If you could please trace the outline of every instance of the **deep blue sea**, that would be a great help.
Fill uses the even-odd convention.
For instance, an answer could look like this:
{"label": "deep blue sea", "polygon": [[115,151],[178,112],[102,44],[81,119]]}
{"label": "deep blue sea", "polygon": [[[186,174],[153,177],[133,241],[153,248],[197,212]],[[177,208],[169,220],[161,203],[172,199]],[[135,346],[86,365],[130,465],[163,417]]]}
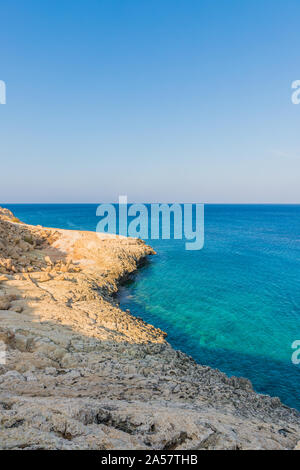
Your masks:
{"label": "deep blue sea", "polygon": [[[186,251],[182,240],[148,240],[157,252],[157,256],[151,257],[149,264],[142,268],[132,282],[122,289],[120,299],[122,308],[129,308],[131,312],[167,332],[169,341],[174,347],[187,353],[200,363],[220,369],[229,375],[244,376],[251,380],[256,391],[280,397],[285,404],[300,409],[300,367],[291,363],[291,344],[300,337],[300,205],[205,205],[205,245],[201,251]],[[95,230],[98,221],[95,204],[60,205],[6,205],[24,222],[68,229]]]}

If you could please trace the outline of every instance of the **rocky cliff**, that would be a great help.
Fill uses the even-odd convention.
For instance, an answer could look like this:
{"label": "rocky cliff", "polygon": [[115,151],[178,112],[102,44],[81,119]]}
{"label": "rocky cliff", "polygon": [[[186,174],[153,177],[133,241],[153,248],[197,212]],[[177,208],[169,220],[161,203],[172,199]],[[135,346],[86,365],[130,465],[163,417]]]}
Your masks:
{"label": "rocky cliff", "polygon": [[140,240],[86,232],[70,231],[30,226],[21,223],[8,210],[0,209],[0,336],[2,352],[0,356],[0,448],[5,449],[272,449],[293,449],[300,438],[300,414],[282,405],[279,399],[256,394],[248,380],[228,377],[219,371],[197,364],[183,353],[174,350],[165,340],[165,333],[119,309],[114,295],[123,279],[135,271],[147,256],[154,251]]}

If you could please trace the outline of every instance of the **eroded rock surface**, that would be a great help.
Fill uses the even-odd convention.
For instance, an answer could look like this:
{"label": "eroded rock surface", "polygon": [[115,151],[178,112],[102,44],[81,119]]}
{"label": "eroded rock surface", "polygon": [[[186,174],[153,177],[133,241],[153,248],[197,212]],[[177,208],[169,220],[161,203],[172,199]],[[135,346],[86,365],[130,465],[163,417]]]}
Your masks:
{"label": "eroded rock surface", "polygon": [[[279,399],[256,394],[247,379],[230,378],[218,371],[197,364],[186,355],[173,349],[165,340],[165,333],[119,309],[115,296],[120,282],[137,268],[154,251],[141,241],[93,233],[32,227],[21,223],[8,210],[0,209],[0,339],[5,350],[0,357],[0,448],[5,449],[288,449],[294,448],[300,439],[300,414],[282,405]],[[1,364],[4,353],[5,363]]]}

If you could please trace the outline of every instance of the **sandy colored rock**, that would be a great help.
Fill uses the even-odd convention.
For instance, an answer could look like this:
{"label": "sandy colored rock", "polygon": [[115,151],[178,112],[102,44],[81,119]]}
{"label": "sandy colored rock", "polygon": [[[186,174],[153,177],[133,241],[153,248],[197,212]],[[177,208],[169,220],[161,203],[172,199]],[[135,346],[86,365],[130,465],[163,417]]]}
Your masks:
{"label": "sandy colored rock", "polygon": [[0,208],[0,301],[10,309],[0,309],[0,339],[6,353],[6,363],[0,365],[0,443],[2,449],[288,449],[294,449],[300,439],[300,424],[299,413],[282,405],[279,399],[256,394],[248,380],[228,377],[219,371],[197,364],[186,355],[173,349],[165,340],[165,333],[126,312],[120,310],[115,295],[120,284],[155,252],[140,240],[109,235],[29,226],[15,221],[14,215]]}

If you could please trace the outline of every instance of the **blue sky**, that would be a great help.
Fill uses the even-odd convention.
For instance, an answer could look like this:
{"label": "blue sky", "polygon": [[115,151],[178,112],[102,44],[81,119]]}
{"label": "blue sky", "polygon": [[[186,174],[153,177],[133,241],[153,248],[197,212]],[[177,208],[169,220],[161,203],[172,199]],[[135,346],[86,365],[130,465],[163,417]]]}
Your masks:
{"label": "blue sky", "polygon": [[299,141],[300,107],[291,103],[291,83],[300,77],[299,45],[300,41],[300,0],[96,0],[21,0],[3,0],[1,4],[1,45],[0,78],[7,84],[7,104],[0,107],[1,202],[90,202],[117,201],[119,194],[127,194],[130,201],[201,202],[263,202],[300,203],[300,156]]}

